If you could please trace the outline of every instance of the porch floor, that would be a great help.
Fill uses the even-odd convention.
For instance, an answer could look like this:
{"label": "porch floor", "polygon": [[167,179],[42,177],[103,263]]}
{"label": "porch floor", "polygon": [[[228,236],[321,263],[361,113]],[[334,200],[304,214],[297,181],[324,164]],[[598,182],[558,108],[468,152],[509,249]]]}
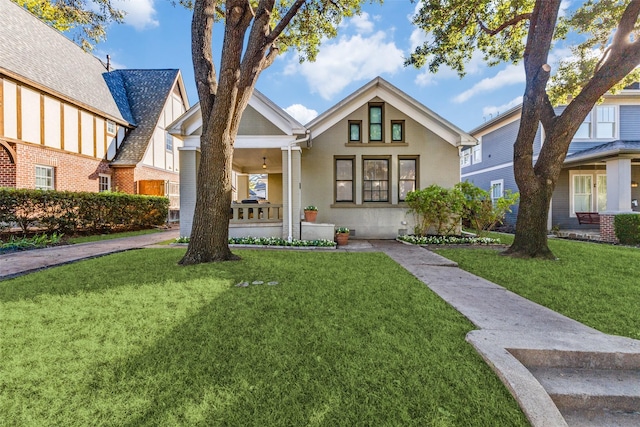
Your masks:
{"label": "porch floor", "polygon": [[602,241],[599,229],[568,229],[566,230],[559,230],[557,236],[563,238],[581,240]]}

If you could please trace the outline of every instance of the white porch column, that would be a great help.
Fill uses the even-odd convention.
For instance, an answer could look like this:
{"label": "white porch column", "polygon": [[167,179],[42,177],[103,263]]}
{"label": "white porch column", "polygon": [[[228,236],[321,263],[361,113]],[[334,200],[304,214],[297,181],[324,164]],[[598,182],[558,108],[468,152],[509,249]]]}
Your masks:
{"label": "white porch column", "polygon": [[[296,239],[300,239],[301,193],[301,148],[297,146],[289,148],[282,148],[283,196],[283,227],[282,238],[287,239],[289,235],[290,225],[292,238]],[[288,155],[289,151],[291,154],[291,162],[289,163]],[[291,165],[291,174],[289,174],[289,164]],[[288,221],[291,217],[291,222]]]}
{"label": "white porch column", "polygon": [[607,212],[614,213],[631,212],[631,158],[615,158],[606,161],[607,189]]}
{"label": "white porch column", "polygon": [[197,173],[200,162],[200,148],[193,146],[179,147],[180,181],[180,236],[190,236],[191,232],[196,200],[197,186]]}

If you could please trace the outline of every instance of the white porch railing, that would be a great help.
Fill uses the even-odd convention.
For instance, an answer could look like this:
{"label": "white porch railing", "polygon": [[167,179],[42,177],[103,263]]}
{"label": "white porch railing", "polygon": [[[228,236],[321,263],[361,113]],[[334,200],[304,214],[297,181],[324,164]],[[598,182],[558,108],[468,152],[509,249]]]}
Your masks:
{"label": "white porch railing", "polygon": [[231,205],[231,215],[230,222],[234,224],[267,223],[282,222],[282,204],[272,204],[268,203],[252,204],[235,203]]}

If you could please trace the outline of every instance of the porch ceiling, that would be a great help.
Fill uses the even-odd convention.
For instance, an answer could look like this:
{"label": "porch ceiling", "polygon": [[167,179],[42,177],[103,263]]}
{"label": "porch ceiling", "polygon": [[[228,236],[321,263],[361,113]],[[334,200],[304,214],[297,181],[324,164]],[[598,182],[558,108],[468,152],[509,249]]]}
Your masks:
{"label": "porch ceiling", "polygon": [[[282,152],[280,148],[235,148],[233,158],[233,167],[236,172],[251,174],[270,173],[274,174],[282,172]],[[263,170],[263,158],[266,158],[266,162],[267,168]]]}

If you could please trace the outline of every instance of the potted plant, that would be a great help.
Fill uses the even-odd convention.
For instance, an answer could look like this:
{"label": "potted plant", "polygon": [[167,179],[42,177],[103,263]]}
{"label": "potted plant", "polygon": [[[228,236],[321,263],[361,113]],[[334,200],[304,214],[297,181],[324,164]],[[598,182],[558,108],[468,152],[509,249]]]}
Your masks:
{"label": "potted plant", "polygon": [[312,205],[308,206],[304,208],[305,221],[308,222],[315,222],[317,217],[317,207]]}
{"label": "potted plant", "polygon": [[345,227],[338,227],[336,230],[336,241],[338,245],[347,245],[350,232],[349,228]]}

